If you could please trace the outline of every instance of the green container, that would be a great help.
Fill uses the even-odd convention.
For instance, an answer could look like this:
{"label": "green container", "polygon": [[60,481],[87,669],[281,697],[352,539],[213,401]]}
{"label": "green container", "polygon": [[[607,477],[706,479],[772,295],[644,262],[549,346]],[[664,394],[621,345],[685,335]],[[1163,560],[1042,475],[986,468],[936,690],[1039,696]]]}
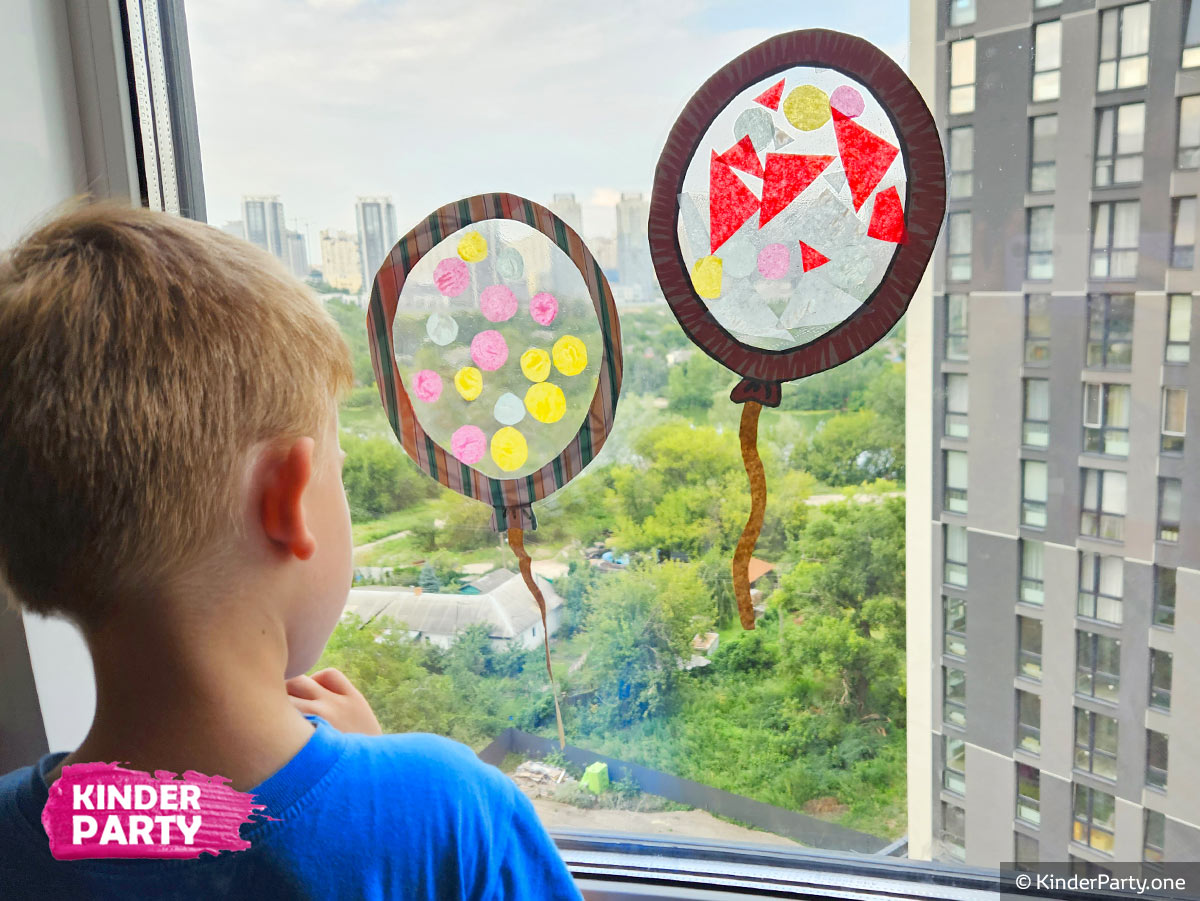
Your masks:
{"label": "green container", "polygon": [[599,795],[608,789],[610,783],[607,764],[599,761],[588,766],[585,770],[580,783],[594,794]]}

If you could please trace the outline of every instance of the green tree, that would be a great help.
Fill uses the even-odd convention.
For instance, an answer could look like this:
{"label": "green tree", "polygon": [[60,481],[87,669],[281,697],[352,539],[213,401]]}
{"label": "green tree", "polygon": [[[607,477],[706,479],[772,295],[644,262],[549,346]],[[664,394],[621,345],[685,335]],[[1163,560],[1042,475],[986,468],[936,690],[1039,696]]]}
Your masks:
{"label": "green tree", "polygon": [[422,590],[431,593],[436,593],[440,591],[442,587],[441,582],[432,564],[427,561],[421,568],[418,583]]}
{"label": "green tree", "polygon": [[384,438],[364,438],[344,432],[339,437],[342,449],[346,455],[343,471],[343,480],[353,520],[360,521],[374,519],[404,509],[437,492],[437,485],[420,471],[394,442]]}

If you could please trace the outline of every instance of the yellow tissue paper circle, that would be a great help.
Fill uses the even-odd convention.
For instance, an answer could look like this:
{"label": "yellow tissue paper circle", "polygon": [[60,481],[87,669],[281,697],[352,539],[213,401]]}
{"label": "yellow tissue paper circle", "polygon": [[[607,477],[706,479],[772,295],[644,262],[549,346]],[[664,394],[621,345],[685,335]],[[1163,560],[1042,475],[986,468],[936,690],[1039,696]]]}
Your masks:
{"label": "yellow tissue paper circle", "polygon": [[455,388],[464,400],[472,401],[480,395],[483,389],[483,379],[481,371],[474,367],[463,367],[456,372],[454,379]]}
{"label": "yellow tissue paper circle", "polygon": [[531,348],[521,355],[520,364],[522,372],[531,382],[543,382],[549,377],[551,361],[550,356],[544,349]]}
{"label": "yellow tissue paper circle", "polygon": [[525,396],[525,406],[533,417],[540,422],[547,423],[553,423],[559,421],[566,413],[566,402],[564,392],[557,386],[548,382],[541,382],[531,386]]}
{"label": "yellow tissue paper circle", "polygon": [[782,108],[785,116],[792,125],[803,131],[811,131],[821,127],[829,120],[831,115],[829,97],[824,91],[814,85],[809,84],[794,88],[783,102]]}
{"label": "yellow tissue paper circle", "polygon": [[500,469],[507,472],[518,470],[526,461],[528,456],[528,448],[526,440],[522,434],[515,428],[506,426],[498,430],[492,437],[490,447],[492,458]]}
{"label": "yellow tissue paper circle", "polygon": [[565,335],[557,340],[552,348],[552,353],[554,365],[563,375],[570,376],[577,375],[587,367],[587,351],[583,342],[577,337],[570,335]]}
{"label": "yellow tissue paper circle", "polygon": [[487,255],[488,247],[486,239],[479,232],[472,231],[465,235],[459,242],[457,246],[457,253],[464,261],[474,263],[482,261]]}
{"label": "yellow tissue paper circle", "polygon": [[697,260],[693,266],[692,275],[693,283],[696,291],[699,296],[706,299],[714,299],[719,297],[721,293],[723,264],[721,259],[714,256],[707,256]]}

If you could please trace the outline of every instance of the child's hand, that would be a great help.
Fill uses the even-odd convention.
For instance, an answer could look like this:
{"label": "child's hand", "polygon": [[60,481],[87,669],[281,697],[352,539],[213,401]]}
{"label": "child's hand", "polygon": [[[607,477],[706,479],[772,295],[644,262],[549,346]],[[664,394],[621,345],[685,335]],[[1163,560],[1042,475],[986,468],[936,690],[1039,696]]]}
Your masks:
{"label": "child's hand", "polygon": [[381,735],[382,730],[367,700],[342,672],[332,667],[316,672],[313,676],[301,675],[288,680],[285,684],[291,701],[300,712],[320,716],[341,732]]}

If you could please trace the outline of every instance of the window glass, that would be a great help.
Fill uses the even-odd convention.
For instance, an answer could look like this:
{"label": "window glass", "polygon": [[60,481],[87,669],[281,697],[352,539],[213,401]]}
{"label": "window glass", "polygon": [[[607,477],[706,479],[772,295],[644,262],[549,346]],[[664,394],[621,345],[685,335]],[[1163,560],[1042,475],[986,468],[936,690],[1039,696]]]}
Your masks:
{"label": "window glass", "polygon": [[1091,276],[1097,278],[1129,279],[1136,276],[1140,212],[1139,201],[1099,202],[1093,205],[1092,230]]}
{"label": "window glass", "polygon": [[963,862],[966,858],[965,843],[965,811],[960,807],[942,801],[942,819],[943,827],[941,835],[941,851],[943,856],[953,861]]}
{"label": "window glass", "polygon": [[1146,85],[1148,69],[1150,2],[1143,2],[1120,7],[1107,9],[1101,12],[1100,43],[1100,59],[1097,76],[1097,90],[1102,92]]}
{"label": "window glass", "polygon": [[1023,478],[1023,489],[1021,513],[1021,523],[1035,528],[1045,528],[1047,516],[1048,486],[1047,465],[1044,461],[1024,460],[1022,464]]}
{"label": "window glass", "polygon": [[1164,453],[1182,453],[1186,434],[1187,392],[1185,388],[1165,387],[1163,391],[1163,405],[1161,449]]}
{"label": "window glass", "polygon": [[1166,362],[1185,363],[1190,360],[1190,341],[1192,306],[1192,296],[1187,294],[1173,294],[1169,296]]}
{"label": "window glass", "polygon": [[1107,635],[1077,630],[1077,643],[1076,692],[1084,696],[1093,697],[1113,703],[1117,703],[1120,677],[1120,640]]}
{"label": "window glass", "polygon": [[946,451],[944,456],[945,462],[945,490],[944,501],[946,509],[951,512],[965,514],[968,509],[967,491],[968,467],[968,461],[966,452],[960,451]]}
{"label": "window glass", "polygon": [[1082,709],[1075,708],[1075,752],[1074,765],[1076,769],[1107,779],[1115,781],[1117,774],[1117,759],[1119,726],[1115,718]]}
{"label": "window glass", "polygon": [[1144,836],[1143,859],[1147,861],[1158,862],[1163,860],[1165,825],[1165,815],[1160,812],[1146,809],[1144,819]]}
{"label": "window glass", "polygon": [[1017,690],[1018,723],[1017,748],[1034,755],[1040,754],[1041,747],[1040,726],[1041,698],[1033,692],[1022,690]]}
{"label": "window glass", "polygon": [[1165,791],[1167,787],[1168,771],[1168,737],[1164,733],[1146,729],[1147,747],[1146,783],[1150,787]]}
{"label": "window glass", "polygon": [[1176,574],[1175,569],[1162,566],[1154,566],[1154,602],[1153,621],[1155,625],[1164,628],[1173,629],[1175,620],[1175,608]]}
{"label": "window glass", "polygon": [[945,354],[947,359],[960,361],[968,358],[968,312],[967,295],[963,294],[949,294],[946,299],[946,331]]}
{"label": "window glass", "polygon": [[972,216],[970,212],[952,212],[947,216],[948,252],[948,260],[947,277],[953,281],[969,281],[972,273]]}
{"label": "window glass", "polygon": [[1078,615],[1119,625],[1123,620],[1122,603],[1124,591],[1124,561],[1121,557],[1097,554],[1090,551],[1080,551],[1079,591],[1077,611]]}
{"label": "window glass", "polygon": [[953,42],[950,46],[950,79],[949,112],[953,114],[963,114],[972,112],[975,107],[975,79],[976,63],[975,40],[972,38]]}
{"label": "window glass", "polygon": [[1040,771],[1035,767],[1021,763],[1017,763],[1017,795],[1016,816],[1018,820],[1022,820],[1035,826],[1040,823]]}
{"label": "window glass", "polygon": [[1158,539],[1162,541],[1179,542],[1179,527],[1181,515],[1182,497],[1182,482],[1179,478],[1159,477],[1159,490]]}
{"label": "window glass", "polygon": [[1061,44],[1061,22],[1057,20],[1037,24],[1034,31],[1034,72],[1032,82],[1032,101],[1039,102],[1058,99],[1060,92]]}
{"label": "window glass", "polygon": [[1053,262],[1054,228],[1054,207],[1032,207],[1028,212],[1027,278],[1037,280],[1051,279],[1054,271]]}
{"label": "window glass", "polygon": [[964,729],[967,721],[967,698],[966,675],[965,671],[952,667],[943,667],[943,717],[945,721]]}
{"label": "window glass", "polygon": [[1173,227],[1170,266],[1176,268],[1193,269],[1196,239],[1196,197],[1176,197],[1172,202]]}
{"label": "window glass", "polygon": [[950,22],[951,26],[962,26],[974,23],[976,19],[976,0],[950,0]]}
{"label": "window glass", "polygon": [[1025,298],[1025,362],[1042,365],[1050,362],[1050,333],[1051,329],[1049,311],[1050,296],[1046,294],[1030,294]]}
{"label": "window glass", "polygon": [[1043,448],[1049,445],[1049,381],[1045,379],[1024,379],[1024,415],[1022,437],[1022,443],[1027,446]]}
{"label": "window glass", "polygon": [[949,129],[949,157],[950,175],[948,187],[948,196],[953,199],[970,198],[973,190],[974,142],[973,138],[974,130],[970,125]]}
{"label": "window glass", "polygon": [[1200,4],[1192,0],[1188,0],[1186,5],[1185,24],[1183,35],[1183,48],[1181,60],[1181,68],[1191,68],[1200,66]]}
{"label": "window glass", "polygon": [[943,775],[943,788],[959,795],[965,795],[965,743],[963,739],[945,735],[943,739],[944,766]]}
{"label": "window glass", "polygon": [[1169,710],[1171,702],[1171,693],[1173,658],[1171,653],[1157,649],[1151,649],[1151,684],[1150,705],[1161,710]]}
{"label": "window glass", "polygon": [[968,420],[969,402],[968,376],[960,373],[947,373],[944,378],[945,400],[945,434],[950,437],[965,438],[969,436],[969,424]]}
{"label": "window glass", "polygon": [[1076,783],[1074,787],[1074,819],[1072,835],[1073,840],[1099,851],[1110,854],[1114,851],[1115,808],[1115,799],[1113,795],[1094,788]]}
{"label": "window glass", "polygon": [[967,609],[965,600],[961,597],[943,596],[944,636],[943,649],[946,653],[965,658],[967,649],[966,640]]}
{"label": "window glass", "polygon": [[1132,336],[1134,303],[1131,295],[1101,295],[1088,296],[1088,333],[1086,366],[1090,367],[1128,369],[1132,361]]}
{"label": "window glass", "polygon": [[1042,674],[1042,624],[1040,620],[1024,616],[1018,616],[1018,675],[1040,682]]}
{"label": "window glass", "polygon": [[1057,125],[1057,114],[1051,114],[1030,118],[1030,155],[1029,188],[1030,192],[1046,192],[1055,190],[1056,174],[1055,162],[1056,157]]}
{"label": "window glass", "polygon": [[1081,519],[1081,535],[1119,540],[1124,538],[1124,520],[1126,496],[1126,476],[1124,472],[1086,468],[1082,470],[1083,492]]}
{"label": "window glass", "polygon": [[1022,602],[1040,605],[1044,603],[1044,577],[1043,573],[1044,543],[1034,539],[1020,539],[1021,575],[1020,598]]}
{"label": "window glass", "polygon": [[1178,149],[1176,165],[1181,169],[1194,169],[1200,166],[1200,95],[1191,95],[1180,98],[1178,118]]}
{"label": "window glass", "polygon": [[945,543],[945,557],[944,580],[947,584],[967,587],[967,529],[963,526],[948,524],[944,527]]}
{"label": "window glass", "polygon": [[1140,102],[1102,109],[1097,112],[1095,167],[1094,184],[1099,187],[1117,184],[1136,183],[1142,180],[1142,158],[1145,124],[1145,104]]}
{"label": "window glass", "polygon": [[1085,452],[1123,457],[1128,456],[1129,448],[1130,401],[1130,387],[1126,385],[1088,383],[1084,385],[1084,448]]}

